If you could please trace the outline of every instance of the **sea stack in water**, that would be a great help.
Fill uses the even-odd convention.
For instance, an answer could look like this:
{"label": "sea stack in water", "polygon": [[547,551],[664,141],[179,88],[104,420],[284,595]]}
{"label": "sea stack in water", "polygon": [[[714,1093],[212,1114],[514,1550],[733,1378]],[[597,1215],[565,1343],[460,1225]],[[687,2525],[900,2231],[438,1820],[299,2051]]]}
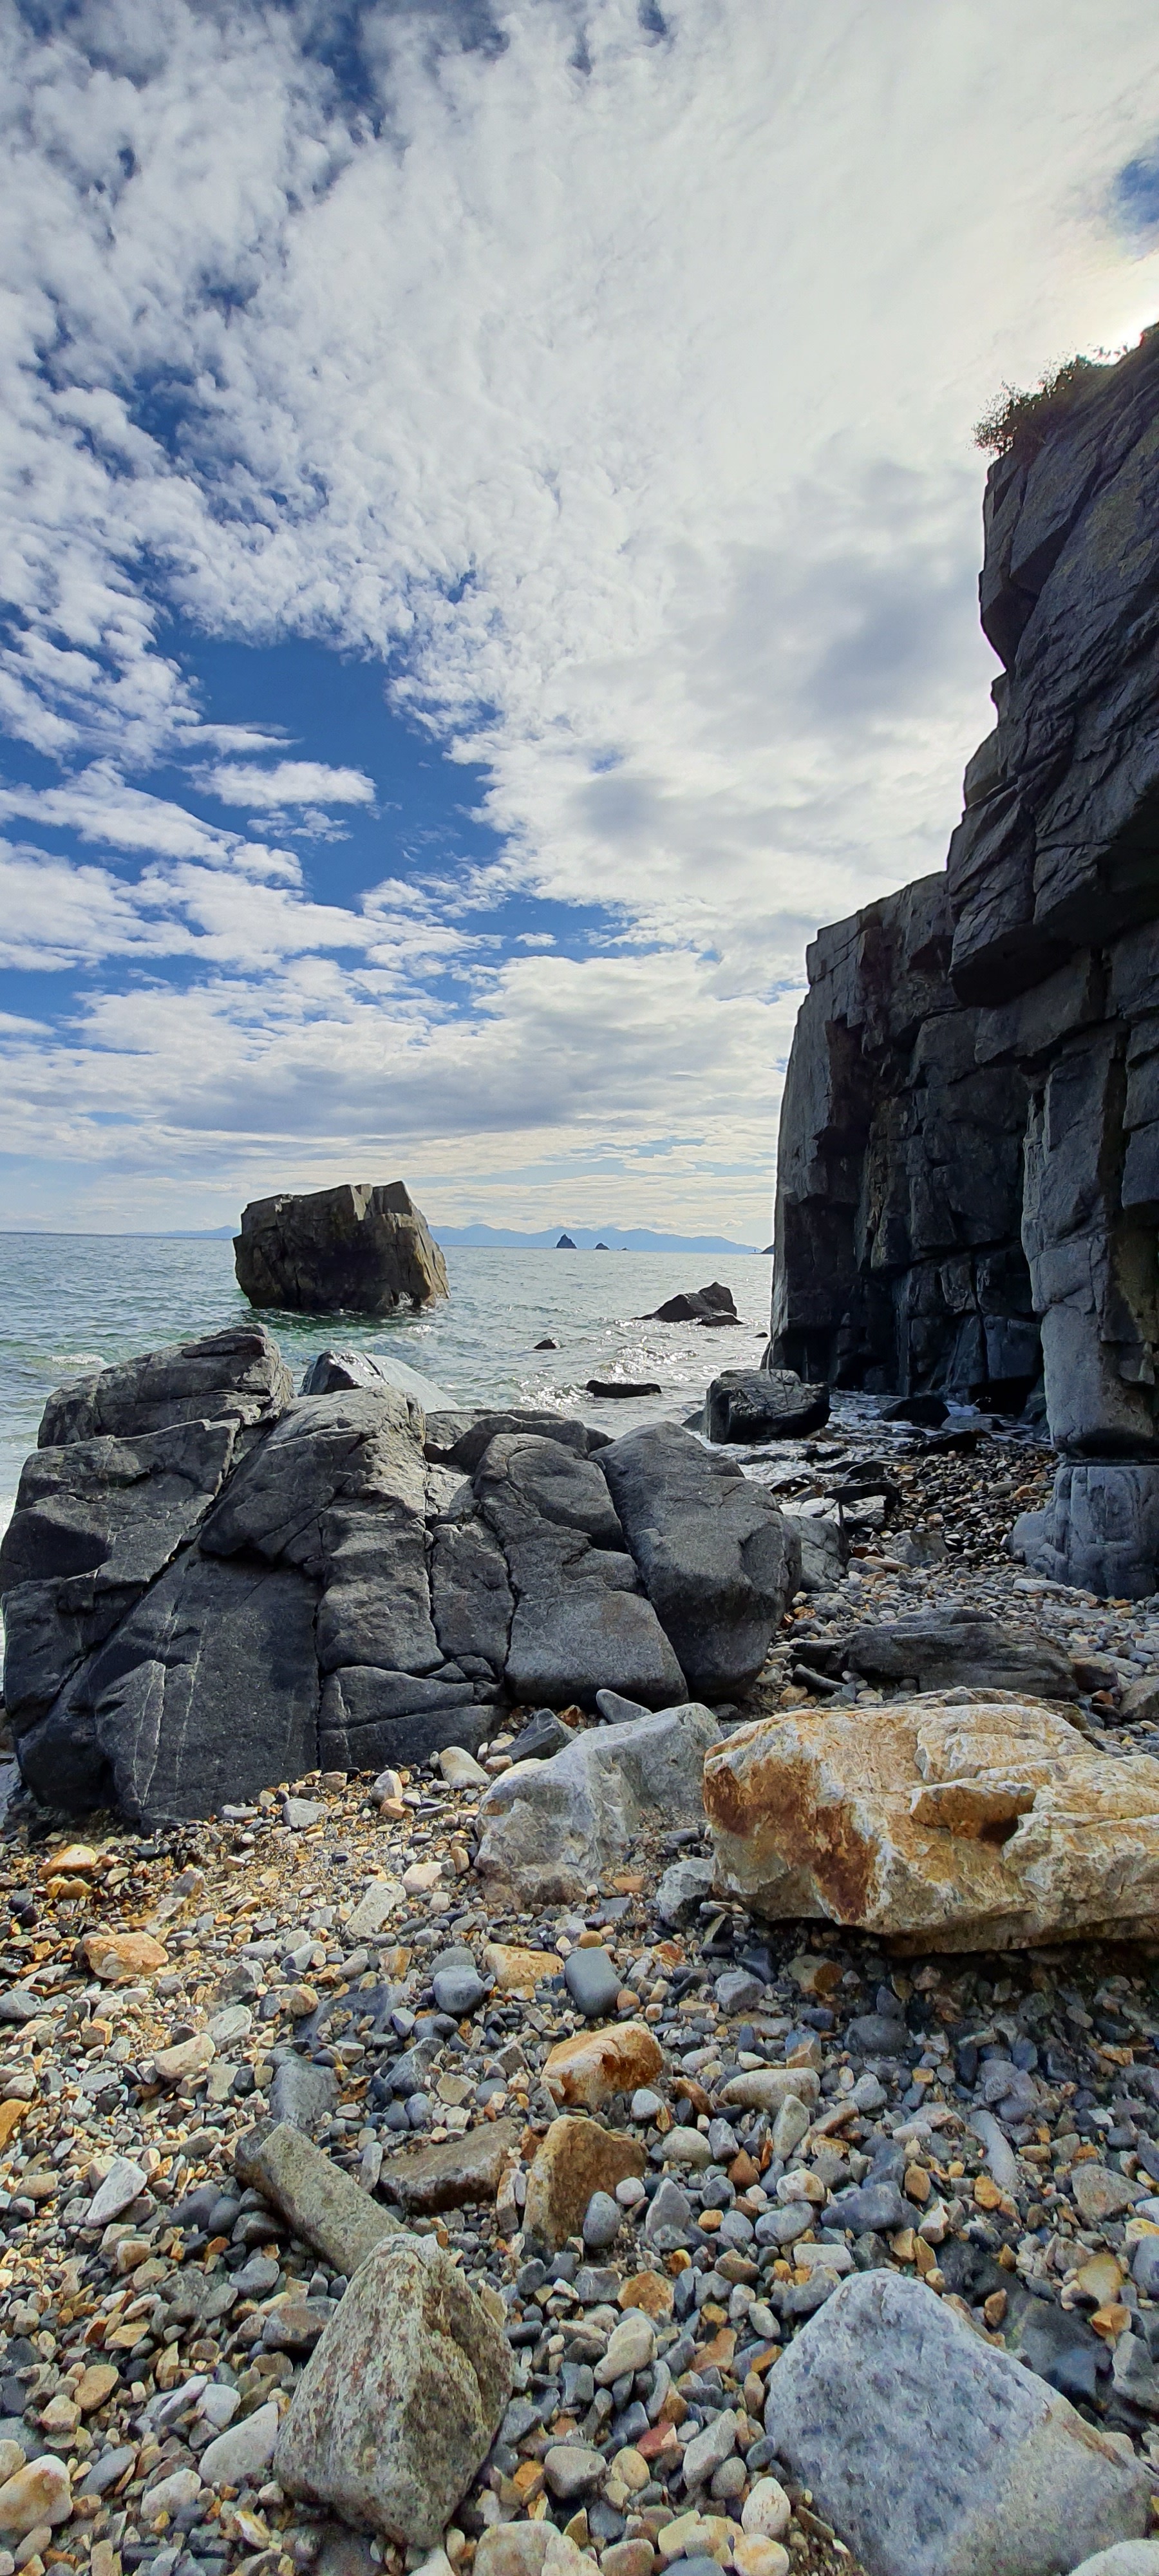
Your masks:
{"label": "sea stack in water", "polygon": [[450,1295],[443,1256],[402,1181],[389,1184],[348,1184],[306,1195],[282,1194],[252,1203],[243,1211],[240,1235],[234,1239],[238,1283],[254,1307],[323,1314],[345,1311],[381,1316],[405,1307],[418,1308]]}

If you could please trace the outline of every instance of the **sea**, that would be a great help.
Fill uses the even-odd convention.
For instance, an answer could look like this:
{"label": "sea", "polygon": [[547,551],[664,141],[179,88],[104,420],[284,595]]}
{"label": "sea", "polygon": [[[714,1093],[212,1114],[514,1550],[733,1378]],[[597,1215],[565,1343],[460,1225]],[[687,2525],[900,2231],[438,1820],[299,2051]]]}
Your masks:
{"label": "sea", "polygon": [[[345,1314],[325,1318],[266,1311],[260,1318],[278,1343],[298,1384],[311,1357],[327,1346],[372,1352],[417,1373],[427,1404],[536,1407],[582,1418],[616,1433],[653,1418],[682,1418],[701,1402],[710,1379],[724,1367],[755,1366],[767,1337],[771,1264],[769,1256],[500,1249],[452,1246],[445,1251],[451,1297],[419,1314],[370,1320]],[[232,1243],[221,1238],[0,1233],[0,1530],[9,1519],[23,1460],[33,1448],[47,1396],[60,1383],[118,1360],[255,1319],[234,1277]],[[703,1287],[712,1278],[730,1287],[742,1325],[726,1331],[647,1320],[650,1311],[680,1291]],[[662,1393],[650,1398],[594,1399],[585,1389],[589,1377],[619,1382],[654,1380]]]}

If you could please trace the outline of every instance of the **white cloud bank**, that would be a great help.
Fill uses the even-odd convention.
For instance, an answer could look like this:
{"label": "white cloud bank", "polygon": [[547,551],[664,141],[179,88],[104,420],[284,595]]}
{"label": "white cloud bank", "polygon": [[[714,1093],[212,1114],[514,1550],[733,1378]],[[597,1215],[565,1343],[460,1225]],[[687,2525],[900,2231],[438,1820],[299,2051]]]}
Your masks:
{"label": "white cloud bank", "polygon": [[[1071,348],[1120,343],[1159,307],[1159,260],[1117,238],[1106,215],[1115,173],[1159,127],[1151,0],[977,0],[971,8],[743,0],[494,0],[493,12],[380,3],[357,11],[362,95],[346,101],[326,65],[327,6],[87,0],[0,22],[6,320],[0,343],[0,542],[14,621],[0,664],[0,721],[64,767],[59,788],[7,791],[5,813],[147,861],[137,879],[18,852],[7,932],[21,963],[182,956],[180,988],[102,990],[48,1040],[18,1027],[5,1038],[11,1150],[61,1162],[61,1205],[105,1223],[165,1204],[211,1223],[259,1184],[405,1164],[444,1215],[513,1215],[553,1214],[562,1173],[570,1211],[766,1232],[774,1096],[811,929],[941,859],[992,668],[974,616],[981,471],[969,427],[1003,377],[1024,381]],[[471,886],[343,907],[312,901],[294,854],[219,828],[130,784],[151,759],[187,757],[224,803],[313,831],[374,792],[362,773],[267,755],[261,735],[208,733],[164,641],[169,607],[219,637],[299,636],[392,659],[398,699],[488,767],[503,861]],[[529,950],[501,965],[486,945],[488,894],[512,890],[609,910],[627,945],[577,964]]]}

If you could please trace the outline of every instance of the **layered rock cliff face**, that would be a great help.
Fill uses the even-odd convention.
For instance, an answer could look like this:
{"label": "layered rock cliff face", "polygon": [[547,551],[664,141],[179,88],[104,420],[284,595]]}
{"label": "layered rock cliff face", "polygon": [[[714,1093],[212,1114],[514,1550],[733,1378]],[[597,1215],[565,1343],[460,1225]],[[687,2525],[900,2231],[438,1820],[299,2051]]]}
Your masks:
{"label": "layered rock cliff face", "polygon": [[998,722],[965,771],[965,814],[951,841],[947,867],[818,935],[791,1057],[782,1114],[770,1361],[843,1385],[906,1393],[925,1387],[1016,1409],[1041,1377],[1050,1430],[1064,1457],[1053,1512],[1019,1536],[1032,1562],[1061,1578],[1140,1595],[1159,1581],[1159,1459],[1157,1219],[1159,1215],[1159,332],[1113,368],[1093,370],[1064,411],[1029,427],[987,478],[981,621],[1005,668],[993,687]]}

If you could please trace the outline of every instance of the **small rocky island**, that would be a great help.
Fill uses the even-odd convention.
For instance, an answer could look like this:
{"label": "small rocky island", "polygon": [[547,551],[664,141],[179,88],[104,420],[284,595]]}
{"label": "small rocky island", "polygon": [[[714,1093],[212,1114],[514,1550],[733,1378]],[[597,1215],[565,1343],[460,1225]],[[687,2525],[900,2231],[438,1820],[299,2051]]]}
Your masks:
{"label": "small rocky island", "polygon": [[348,1184],[306,1195],[282,1194],[251,1203],[242,1214],[240,1234],[234,1238],[236,1278],[254,1308],[332,1315],[347,1312],[375,1316],[392,1314],[404,1307],[413,1311],[449,1295],[445,1261],[403,1182],[387,1184]]}

